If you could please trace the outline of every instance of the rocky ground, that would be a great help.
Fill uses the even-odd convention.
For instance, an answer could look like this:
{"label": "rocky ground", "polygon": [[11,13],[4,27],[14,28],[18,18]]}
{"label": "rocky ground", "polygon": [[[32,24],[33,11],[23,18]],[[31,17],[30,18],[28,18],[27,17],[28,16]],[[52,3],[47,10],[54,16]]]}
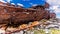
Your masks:
{"label": "rocky ground", "polygon": [[[32,27],[22,30],[21,30],[17,32],[11,33],[14,34],[59,34],[60,32],[60,19],[56,18],[54,19],[48,19],[50,20],[42,19],[41,21],[37,21],[39,22],[39,25]],[[7,31],[12,29],[12,31],[14,30],[18,30],[15,28],[9,28],[11,29],[7,28]],[[0,33],[5,32],[3,29],[3,27],[1,31],[0,29],[1,32]],[[6,32],[9,34],[12,34],[8,32]],[[28,23],[31,24],[31,23],[32,22]],[[25,24],[24,28],[26,26]],[[35,22],[37,23],[36,20]],[[34,24],[34,23],[33,22],[33,24]]]}
{"label": "rocky ground", "polygon": [[24,30],[20,30],[22,31],[15,33],[11,33],[14,34],[60,34],[60,19],[56,18],[55,19],[51,19],[47,20],[43,19],[44,20],[39,21],[40,25],[34,26],[33,29],[27,30],[28,29]]}

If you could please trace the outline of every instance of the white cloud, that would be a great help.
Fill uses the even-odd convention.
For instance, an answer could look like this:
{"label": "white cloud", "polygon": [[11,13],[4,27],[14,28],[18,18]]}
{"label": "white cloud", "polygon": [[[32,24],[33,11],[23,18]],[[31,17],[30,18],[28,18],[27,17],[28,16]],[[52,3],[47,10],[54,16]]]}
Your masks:
{"label": "white cloud", "polygon": [[[5,0],[5,1],[3,0],[0,0],[2,2],[7,3],[8,1],[10,3],[10,1],[13,1],[11,0]],[[6,1],[7,1],[7,2],[5,2]]]}
{"label": "white cloud", "polygon": [[13,1],[11,0],[5,0],[10,3],[10,1]]}
{"label": "white cloud", "polygon": [[56,7],[54,7],[54,11],[56,14],[57,18],[60,18],[60,8]]}
{"label": "white cloud", "polygon": [[60,0],[46,0],[46,2],[47,2],[51,5],[60,5]]}
{"label": "white cloud", "polygon": [[16,4],[23,7],[25,5],[18,3]]}
{"label": "white cloud", "polygon": [[34,4],[31,6],[37,6],[39,4]]}
{"label": "white cloud", "polygon": [[46,2],[50,4],[51,9],[54,10],[54,11],[59,19],[60,17],[60,0],[46,0]]}
{"label": "white cloud", "polygon": [[15,5],[15,3],[10,3],[13,5]]}
{"label": "white cloud", "polygon": [[52,11],[56,13],[56,17],[59,18],[60,18],[60,7],[59,9],[60,6],[56,5],[58,6],[53,6],[49,9],[54,10]]}
{"label": "white cloud", "polygon": [[60,9],[59,6],[53,6],[52,5],[51,10],[54,10],[55,13],[60,13]]}
{"label": "white cloud", "polygon": [[0,0],[0,2],[6,3],[8,3],[3,0]]}
{"label": "white cloud", "polygon": [[0,1],[4,1],[2,0],[0,0]]}

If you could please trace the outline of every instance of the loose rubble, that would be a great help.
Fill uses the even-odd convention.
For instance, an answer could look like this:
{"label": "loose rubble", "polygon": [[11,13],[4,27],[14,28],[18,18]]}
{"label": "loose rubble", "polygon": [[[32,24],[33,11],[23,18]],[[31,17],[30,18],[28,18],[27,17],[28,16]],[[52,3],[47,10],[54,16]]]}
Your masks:
{"label": "loose rubble", "polygon": [[[40,21],[35,21],[31,23],[31,21],[27,27],[27,24],[20,25],[20,26],[16,28],[12,27],[9,27],[5,30],[4,28],[6,27],[2,27],[0,30],[1,32],[0,33],[4,33],[15,34],[35,34],[35,32],[41,33],[43,32],[40,32],[40,30],[45,32],[43,33],[46,34],[55,29],[58,30],[60,30],[60,19],[56,18],[54,19],[50,19],[48,20],[44,19]],[[28,28],[28,26],[29,26],[29,27]],[[24,28],[26,29],[23,29]],[[52,29],[52,30],[51,31],[51,29]]]}

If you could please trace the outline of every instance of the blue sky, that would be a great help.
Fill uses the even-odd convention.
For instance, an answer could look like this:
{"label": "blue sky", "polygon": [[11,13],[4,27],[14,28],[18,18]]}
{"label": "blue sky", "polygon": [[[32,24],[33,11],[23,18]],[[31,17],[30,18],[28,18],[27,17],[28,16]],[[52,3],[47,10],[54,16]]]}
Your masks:
{"label": "blue sky", "polygon": [[49,3],[51,8],[49,9],[54,10],[55,14],[56,12],[57,18],[60,18],[60,0],[56,1],[58,0],[0,0],[0,1],[5,2],[3,1],[8,2],[9,2],[9,3],[22,6],[26,8],[30,7],[34,5],[39,5],[37,4],[44,5],[46,1],[48,3]]}
{"label": "blue sky", "polygon": [[[31,7],[33,3],[34,4],[39,4],[44,5],[44,2],[46,1],[42,0],[13,0],[9,2],[14,3],[17,5],[17,3],[23,4],[25,8]],[[6,1],[8,0],[4,0]]]}

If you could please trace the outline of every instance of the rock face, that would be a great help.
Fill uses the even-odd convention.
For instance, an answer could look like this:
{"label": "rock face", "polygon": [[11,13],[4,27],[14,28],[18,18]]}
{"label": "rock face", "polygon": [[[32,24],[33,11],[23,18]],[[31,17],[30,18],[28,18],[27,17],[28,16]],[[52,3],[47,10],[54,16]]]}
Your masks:
{"label": "rock face", "polygon": [[54,13],[50,13],[50,18],[56,18],[56,14]]}
{"label": "rock face", "polygon": [[[3,24],[5,23],[8,24],[10,23],[11,25],[12,23],[15,24],[21,24],[33,21],[38,21],[42,19],[49,19],[51,15],[53,15],[53,19],[54,17],[55,19],[56,15],[52,14],[47,10],[44,10],[49,7],[49,4],[47,3],[43,6],[40,5],[29,8],[26,9],[19,6],[19,7],[16,6],[8,3],[4,3],[0,2],[0,24],[4,23]],[[51,16],[51,18],[52,18],[52,17]]]}
{"label": "rock face", "polygon": [[[43,19],[50,19],[50,18],[56,18],[56,14],[54,13],[50,13],[49,10],[44,10],[49,8],[49,4],[47,3],[44,6],[38,5],[37,6],[33,6],[34,7],[28,8],[27,9],[19,6],[16,6],[8,3],[2,3],[2,2],[0,2],[0,24],[3,24],[4,25],[3,27],[1,26],[2,28],[4,28],[4,30],[6,30],[6,31],[9,30],[9,31],[12,31],[13,30],[13,33],[15,30],[18,30],[19,31],[20,29],[23,29],[23,30],[28,27],[28,30],[30,28],[32,29],[33,26],[35,26],[39,24],[39,22],[34,22],[34,21],[39,21]],[[16,29],[16,28],[14,28],[12,27],[11,29],[10,27],[7,26],[14,26],[14,27],[20,26],[21,27]],[[22,25],[22,24],[28,24],[29,22],[32,22],[30,25]],[[44,28],[44,27],[42,27],[43,24],[42,25],[41,24],[39,26],[41,25],[42,28]],[[6,24],[5,26],[4,24]],[[33,22],[32,21],[33,21]],[[48,27],[48,26],[47,26]],[[19,29],[19,30],[18,30]]]}

